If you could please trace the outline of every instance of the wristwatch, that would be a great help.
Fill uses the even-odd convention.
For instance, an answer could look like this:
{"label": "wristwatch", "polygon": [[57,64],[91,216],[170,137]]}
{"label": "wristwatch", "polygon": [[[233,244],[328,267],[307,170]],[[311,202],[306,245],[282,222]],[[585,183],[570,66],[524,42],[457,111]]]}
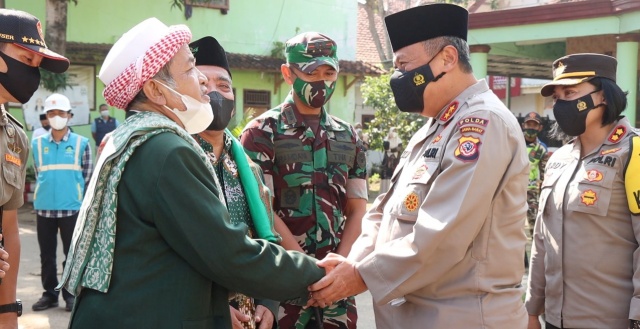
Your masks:
{"label": "wristwatch", "polygon": [[22,304],[21,300],[17,299],[15,303],[0,305],[0,313],[8,313],[13,312],[17,313],[18,317],[22,315]]}

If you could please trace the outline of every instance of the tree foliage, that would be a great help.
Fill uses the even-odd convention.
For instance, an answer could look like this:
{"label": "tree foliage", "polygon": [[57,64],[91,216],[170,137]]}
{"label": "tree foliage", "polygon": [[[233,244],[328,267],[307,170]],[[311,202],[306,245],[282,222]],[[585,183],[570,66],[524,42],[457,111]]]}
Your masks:
{"label": "tree foliage", "polygon": [[383,75],[378,77],[366,77],[361,89],[364,99],[364,103],[375,109],[375,117],[364,131],[369,134],[369,139],[370,149],[383,150],[382,144],[391,127],[395,127],[398,134],[405,148],[412,135],[416,132],[426,123],[426,119],[418,114],[412,114],[399,111],[395,103],[389,84],[390,75]]}

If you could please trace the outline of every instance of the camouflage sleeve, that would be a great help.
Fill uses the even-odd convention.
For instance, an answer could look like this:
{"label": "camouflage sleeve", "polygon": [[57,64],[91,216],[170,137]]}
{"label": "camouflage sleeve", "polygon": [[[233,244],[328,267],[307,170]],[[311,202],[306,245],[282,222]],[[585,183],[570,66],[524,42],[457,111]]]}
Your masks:
{"label": "camouflage sleeve", "polygon": [[543,152],[541,160],[539,163],[540,181],[543,181],[545,172],[546,165],[550,156],[549,152],[545,149],[544,154]]}
{"label": "camouflage sleeve", "polygon": [[274,160],[275,156],[271,130],[266,128],[259,127],[259,123],[257,121],[253,121],[247,125],[247,126],[240,136],[240,141],[250,159],[259,165],[265,175],[273,175]]}
{"label": "camouflage sleeve", "polygon": [[354,163],[349,172],[348,179],[367,179],[367,173],[366,166],[367,162],[366,151],[363,142],[358,135],[353,127],[351,126],[352,134],[355,138],[356,148],[356,155]]}
{"label": "camouflage sleeve", "polygon": [[348,178],[345,189],[346,189],[346,194],[348,198],[363,199],[368,199],[368,189],[366,184],[367,174],[366,166],[367,164],[366,149],[363,142],[353,127],[351,127],[352,135],[356,144],[356,156],[348,174]]}

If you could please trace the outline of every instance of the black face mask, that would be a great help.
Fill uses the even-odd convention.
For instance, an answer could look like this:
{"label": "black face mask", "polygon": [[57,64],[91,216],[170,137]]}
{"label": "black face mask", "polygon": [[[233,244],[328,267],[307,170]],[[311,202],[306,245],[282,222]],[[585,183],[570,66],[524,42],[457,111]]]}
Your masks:
{"label": "black face mask", "polygon": [[229,123],[232,117],[235,110],[235,101],[225,98],[223,95],[216,91],[214,91],[208,94],[214,117],[213,120],[206,130],[213,131],[221,131],[225,129]]}
{"label": "black face mask", "polygon": [[423,93],[428,83],[438,81],[445,73],[444,71],[435,78],[429,64],[435,57],[435,55],[428,63],[413,70],[409,71],[396,70],[390,77],[390,84],[396,104],[401,111],[408,112],[419,113],[423,111],[424,106]]}
{"label": "black face mask", "polygon": [[40,72],[38,68],[27,65],[15,59],[14,59],[0,51],[0,55],[6,64],[7,68],[7,72],[5,73],[0,72],[0,84],[6,89],[9,94],[15,98],[18,102],[23,104],[28,102],[37,89],[40,83]]}
{"label": "black face mask", "polygon": [[571,136],[578,136],[585,132],[586,128],[586,119],[589,112],[598,107],[605,105],[604,102],[594,106],[594,105],[591,95],[600,90],[596,90],[590,93],[572,101],[568,101],[557,99],[553,107],[553,113],[558,124],[564,133]]}
{"label": "black face mask", "polygon": [[47,131],[49,131],[51,127],[49,126],[51,125],[43,125],[45,126],[41,126]]}

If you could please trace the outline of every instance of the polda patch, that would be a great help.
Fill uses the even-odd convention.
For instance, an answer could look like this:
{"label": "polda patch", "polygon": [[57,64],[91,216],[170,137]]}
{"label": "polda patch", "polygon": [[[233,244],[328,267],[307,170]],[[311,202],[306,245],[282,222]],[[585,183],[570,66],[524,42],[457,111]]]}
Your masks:
{"label": "polda patch", "polygon": [[466,162],[475,161],[479,156],[479,147],[481,143],[480,139],[472,136],[467,136],[463,135],[462,137],[458,139],[459,144],[454,152],[454,156],[460,160]]}
{"label": "polda patch", "polygon": [[471,125],[469,124],[485,127],[488,125],[489,120],[483,118],[473,117],[466,117],[468,118],[464,118],[457,122],[460,127],[467,125]]}
{"label": "polda patch", "polygon": [[483,128],[475,126],[465,126],[460,128],[460,132],[463,133],[476,133],[481,135],[484,134],[485,130]]}

